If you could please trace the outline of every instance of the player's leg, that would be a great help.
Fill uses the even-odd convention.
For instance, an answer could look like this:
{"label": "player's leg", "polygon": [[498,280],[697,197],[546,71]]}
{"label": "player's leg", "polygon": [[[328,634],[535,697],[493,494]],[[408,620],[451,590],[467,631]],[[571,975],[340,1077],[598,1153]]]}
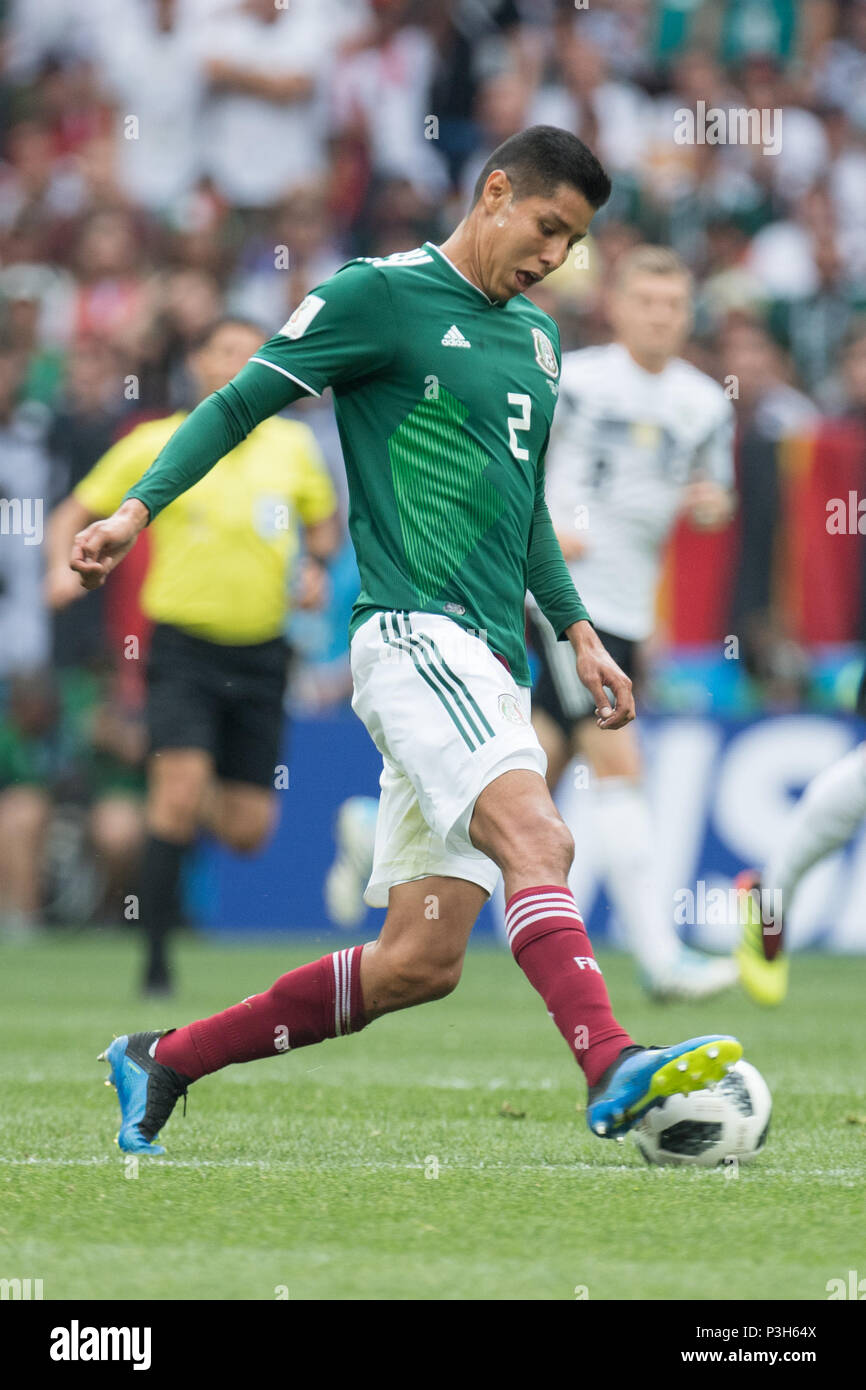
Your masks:
{"label": "player's leg", "polygon": [[420,880],[396,885],[390,889],[388,913],[378,938],[364,947],[360,976],[367,1023],[385,1014],[446,997],[458,985],[471,931],[488,895],[479,884],[459,879],[432,875]]}
{"label": "player's leg", "polygon": [[276,823],[278,810],[277,795],[272,786],[264,787],[242,781],[220,779],[215,780],[207,797],[203,812],[203,824],[222,844],[240,854],[252,854],[264,846],[270,838]]}
{"label": "player's leg", "polygon": [[336,815],[335,828],[336,854],[325,876],[324,895],[329,915],[334,922],[347,929],[355,927],[361,922],[366,912],[364,892],[373,867],[378,802],[375,797],[355,795],[342,802]]}
{"label": "player's leg", "polygon": [[215,654],[212,687],[217,713],[217,733],[215,747],[216,779],[202,815],[206,826],[225,846],[243,854],[251,854],[262,848],[272,834],[278,818],[278,786],[286,784],[281,761],[286,720],[283,704],[287,669],[287,646],[281,639],[246,647],[233,647]]}
{"label": "player's leg", "polygon": [[551,1015],[582,1068],[591,1087],[609,1066],[634,1041],[613,1017],[604,980],[593,954],[584,925],[567,883],[574,852],[573,837],[559,814],[539,773],[514,769],[493,780],[478,796],[469,825],[470,841],[498,865],[503,874],[506,905],[505,929],[516,960],[543,998]]}
{"label": "player's leg", "polygon": [[555,720],[542,708],[533,706],[532,715],[532,723],[541,746],[547,758],[546,782],[551,792],[555,791],[572,756],[572,743]]}
{"label": "player's leg", "polygon": [[[507,933],[513,953],[542,997],[585,1072],[591,1089],[588,1117],[598,1133],[612,1134],[631,1125],[657,1094],[651,1088],[672,1082],[665,1069],[674,1057],[689,1053],[689,1074],[678,1086],[696,1089],[740,1052],[738,1043],[716,1048],[716,1040],[691,1040],[662,1055],[634,1044],[612,1015],[606,989],[567,881],[574,845],[544,782],[545,759],[529,719],[530,691],[517,685],[483,641],[434,614],[379,614],[356,631],[352,645],[355,707],[384,756],[380,821],[374,869],[367,897],[375,906],[382,884],[437,871],[493,887],[497,865],[505,876]],[[405,810],[393,855],[388,813]],[[413,796],[420,822],[413,823],[413,807],[400,805],[401,785]],[[715,1055],[699,1052],[705,1041]],[[422,863],[410,874],[399,870]]]}
{"label": "player's leg", "polygon": [[506,929],[514,957],[544,1001],[549,1012],[583,1070],[588,1084],[587,1121],[595,1133],[609,1138],[625,1132],[648,1108],[673,1091],[699,1089],[720,1078],[742,1054],[742,1047],[732,1038],[715,1035],[695,1038],[666,1048],[642,1047],[616,1022],[601,972],[567,882],[574,844],[553,803],[543,778],[535,772],[513,769],[490,782],[477,798],[469,827],[471,841],[499,865],[505,879]]}
{"label": "player's leg", "polygon": [[825,856],[851,841],[866,817],[866,742],[861,744],[813,778],[789,816],[778,844],[762,874],[745,873],[738,878],[738,886],[750,895],[738,956],[743,984],[751,996],[763,1004],[779,1004],[787,992],[788,962],[783,949],[783,912],[789,912],[798,887],[805,874]]}
{"label": "player's leg", "polygon": [[850,842],[866,818],[866,742],[861,744],[813,778],[791,813],[780,842],[770,859],[762,876],[762,885],[772,893],[779,892],[784,910],[789,911],[797,889],[804,875],[825,856]]}
{"label": "player's leg", "polygon": [[185,855],[196,837],[214,773],[219,714],[208,657],[213,644],[203,642],[171,626],[158,624],[153,633],[146,674],[149,757],[146,814],[147,837],[144,849],[141,878],[141,921],[145,938],[146,957],[143,984],[146,993],[165,994],[171,990],[169,939],[179,915],[180,878]]}
{"label": "player's leg", "polygon": [[146,992],[156,994],[168,992],[171,986],[171,974],[168,949],[170,936],[179,916],[180,878],[184,858],[196,836],[214,773],[213,755],[205,749],[197,747],[159,747],[150,755],[147,768],[146,836],[141,871],[141,922],[145,935],[146,960],[143,985]]}
{"label": "player's leg", "polygon": [[593,807],[604,882],[646,986],[655,997],[682,996],[702,999],[730,986],[737,980],[737,965],[731,958],[711,958],[684,947],[675,929],[671,912],[664,902],[657,871],[658,854],[650,810],[644,786],[642,762],[637,734],[633,726],[613,731],[599,729],[592,719],[584,718],[578,725],[579,746],[594,772]]}
{"label": "player's leg", "polygon": [[[577,753],[592,766],[595,827],[605,885],[648,990],[655,996],[707,997],[734,983],[738,970],[733,960],[711,958],[683,947],[657,881],[657,858],[636,733],[632,727],[617,731],[599,730],[595,722],[592,697],[579,680],[571,647],[558,641],[546,619],[534,609],[529,611],[529,628],[540,665],[533,695],[533,721],[546,751],[557,759],[553,775],[548,771],[548,786],[556,787],[569,757]],[[635,642],[603,631],[598,635],[619,665],[633,680],[638,678]]]}
{"label": "player's leg", "polygon": [[470,932],[488,892],[477,884],[446,877],[432,876],[390,888],[388,913],[378,940],[327,955],[278,978],[269,988],[211,1016],[169,1032],[122,1035],[103,1054],[111,1065],[111,1079],[119,1094],[123,1121],[117,1141],[124,1150],[157,1154],[165,1151],[155,1143],[178,1098],[196,1081],[231,1064],[261,1059],[359,1031],[381,1015],[447,996],[459,980]]}

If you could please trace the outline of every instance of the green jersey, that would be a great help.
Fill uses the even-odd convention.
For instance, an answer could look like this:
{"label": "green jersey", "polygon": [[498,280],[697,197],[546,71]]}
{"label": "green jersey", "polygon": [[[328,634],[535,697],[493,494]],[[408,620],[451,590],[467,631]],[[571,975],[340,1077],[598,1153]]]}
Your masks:
{"label": "green jersey", "polygon": [[[529,588],[559,635],[574,621],[587,618],[557,544],[544,498],[544,460],[558,389],[560,357],[556,323],[522,295],[498,304],[465,278],[433,244],[388,257],[352,261],[307,296],[278,334],[265,343],[231,385],[216,393],[234,425],[244,429],[276,398],[283,405],[303,394],[333,389],[350,497],[349,526],[363,585],[351,618],[350,634],[376,610],[424,611],[443,615],[478,633],[508,664],[517,683],[530,684],[524,637],[524,599]],[[167,500],[158,484],[178,461],[171,440],[148,474],[128,495],[139,497],[152,511]]]}

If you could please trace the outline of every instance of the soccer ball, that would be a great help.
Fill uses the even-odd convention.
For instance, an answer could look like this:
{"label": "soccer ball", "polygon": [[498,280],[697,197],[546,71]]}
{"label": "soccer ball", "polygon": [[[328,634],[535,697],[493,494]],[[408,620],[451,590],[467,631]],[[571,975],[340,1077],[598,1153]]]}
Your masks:
{"label": "soccer ball", "polygon": [[773,1101],[767,1084],[754,1066],[742,1059],[712,1088],[668,1097],[659,1105],[647,1111],[633,1131],[639,1150],[647,1162],[660,1165],[696,1165],[714,1167],[735,1160],[739,1163],[749,1161],[760,1152],[767,1140]]}

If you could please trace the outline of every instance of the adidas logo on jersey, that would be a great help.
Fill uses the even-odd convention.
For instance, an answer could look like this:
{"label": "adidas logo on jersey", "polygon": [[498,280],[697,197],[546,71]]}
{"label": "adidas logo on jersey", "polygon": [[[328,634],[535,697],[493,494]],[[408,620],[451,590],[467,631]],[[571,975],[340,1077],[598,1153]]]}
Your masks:
{"label": "adidas logo on jersey", "polygon": [[452,324],[441,340],[442,346],[449,346],[470,348],[471,344],[463,335],[457,326]]}

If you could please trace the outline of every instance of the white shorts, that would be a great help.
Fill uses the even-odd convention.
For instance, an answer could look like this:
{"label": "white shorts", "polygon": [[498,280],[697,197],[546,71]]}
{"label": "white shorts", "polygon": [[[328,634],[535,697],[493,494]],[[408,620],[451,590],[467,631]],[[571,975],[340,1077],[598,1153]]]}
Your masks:
{"label": "white shorts", "polygon": [[470,842],[468,829],[477,797],[488,784],[508,770],[527,769],[545,775],[547,761],[530,721],[530,689],[518,686],[504,665],[478,636],[444,616],[417,612],[385,612],[373,614],[354,634],[350,647],[354,692],[352,707],[361,718],[383,758],[373,869],[365,894],[367,905],[386,908],[392,885],[437,874],[476,882],[491,894],[500,869]]}

